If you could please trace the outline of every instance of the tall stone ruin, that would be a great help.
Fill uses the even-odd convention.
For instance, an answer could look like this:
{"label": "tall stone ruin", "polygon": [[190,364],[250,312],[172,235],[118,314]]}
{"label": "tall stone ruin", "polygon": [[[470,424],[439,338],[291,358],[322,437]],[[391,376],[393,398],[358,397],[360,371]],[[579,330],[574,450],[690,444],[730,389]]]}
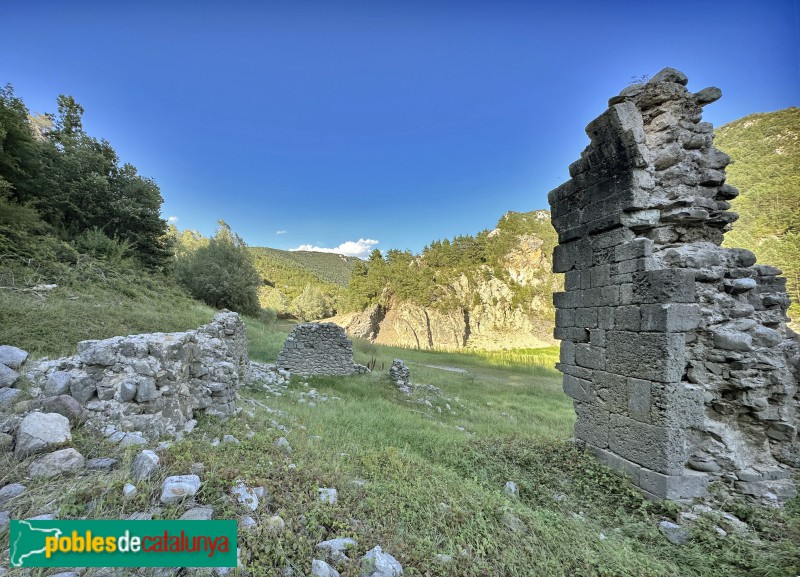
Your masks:
{"label": "tall stone ruin", "polygon": [[560,361],[564,391],[573,398],[577,418],[574,436],[603,461],[633,480],[649,497],[682,500],[706,495],[712,482],[719,481],[728,491],[764,502],[779,503],[797,494],[790,475],[800,467],[800,445],[796,431],[800,422],[800,356],[797,337],[787,326],[789,299],[779,269],[757,263],[752,251],[720,247],[724,233],[738,217],[728,209],[738,190],[725,183],[725,169],[731,158],[713,147],[713,125],[701,121],[702,107],[722,96],[717,87],[689,93],[685,74],[667,67],[645,84],[631,85],[609,101],[609,108],[586,127],[591,143],[570,167],[571,180],[549,193],[553,224],[560,240],[554,252],[554,272],[565,273],[565,291],[553,295],[557,310],[555,337],[561,340]]}

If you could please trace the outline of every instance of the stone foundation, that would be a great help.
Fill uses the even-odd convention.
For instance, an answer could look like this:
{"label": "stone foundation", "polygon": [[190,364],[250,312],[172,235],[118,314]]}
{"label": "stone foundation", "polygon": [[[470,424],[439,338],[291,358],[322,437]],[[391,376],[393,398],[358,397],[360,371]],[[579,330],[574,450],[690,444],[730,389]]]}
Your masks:
{"label": "stone foundation", "polygon": [[122,430],[139,431],[151,439],[178,432],[199,411],[218,416],[228,416],[236,413],[236,390],[247,378],[249,367],[246,330],[238,314],[230,312],[219,312],[211,323],[198,329],[184,332],[143,334],[79,342],[77,355],[51,361],[42,361],[29,370],[28,375],[41,389],[42,395],[29,403],[46,403],[48,398],[69,394],[88,410],[89,422],[100,428],[106,425],[112,425]]}
{"label": "stone foundation", "polygon": [[303,323],[295,326],[287,339],[280,353],[276,364],[279,369],[287,370],[295,374],[307,376],[314,375],[348,375],[367,372],[367,368],[361,365],[354,364],[353,359],[352,342],[347,337],[343,328],[333,323]]}
{"label": "stone foundation", "polygon": [[666,68],[646,84],[630,86],[609,101],[609,109],[586,127],[591,143],[570,168],[571,180],[549,193],[553,221],[560,243],[554,252],[554,272],[565,272],[565,291],[553,295],[557,311],[555,337],[561,340],[560,368],[565,392],[573,398],[577,417],[575,436],[604,461],[630,478],[652,497],[678,500],[704,496],[711,482],[720,481],[733,492],[777,504],[797,494],[790,477],[800,464],[800,446],[797,439],[800,365],[797,335],[787,328],[789,299],[779,269],[757,263],[750,250],[720,248],[724,233],[738,217],[727,209],[738,191],[724,181],[729,157],[713,147],[713,126],[701,120],[702,107],[722,96],[717,87],[689,93],[685,75]]}

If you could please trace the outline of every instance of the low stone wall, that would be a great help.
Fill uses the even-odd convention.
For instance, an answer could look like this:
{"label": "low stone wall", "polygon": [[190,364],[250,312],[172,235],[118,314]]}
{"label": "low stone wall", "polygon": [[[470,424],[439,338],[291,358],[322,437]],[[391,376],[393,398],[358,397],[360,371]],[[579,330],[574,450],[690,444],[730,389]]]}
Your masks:
{"label": "low stone wall", "polygon": [[298,375],[348,375],[367,372],[367,368],[353,363],[352,343],[341,326],[331,323],[303,323],[295,326],[286,340],[280,353],[276,364],[279,369],[287,370]]}
{"label": "low stone wall", "polygon": [[40,396],[29,402],[33,408],[51,398],[66,394],[71,396],[87,409],[89,422],[98,427],[111,425],[123,431],[139,431],[151,439],[178,432],[199,411],[218,416],[228,416],[236,413],[236,390],[247,377],[249,369],[246,329],[238,314],[225,311],[217,314],[210,324],[186,332],[143,334],[79,342],[76,356],[41,362],[30,368],[27,375],[41,390]]}
{"label": "low stone wall", "polygon": [[555,336],[562,341],[559,370],[564,373],[564,391],[573,398],[577,417],[574,435],[603,460],[632,479],[642,490],[658,498],[683,499],[703,496],[714,480],[733,492],[776,504],[796,495],[791,473],[800,465],[800,445],[798,441],[800,360],[797,336],[787,327],[789,299],[779,269],[759,264],[751,251],[719,247],[724,233],[738,217],[728,209],[738,190],[724,182],[729,156],[714,148],[712,124],[701,121],[702,107],[722,96],[716,87],[692,93],[686,89],[687,79],[681,72],[666,68],[646,84],[630,86],[609,101],[609,109],[586,127],[591,143],[570,168],[571,180],[549,193],[553,221],[560,243],[554,252],[554,272],[565,272],[565,291],[553,295],[557,309]]}

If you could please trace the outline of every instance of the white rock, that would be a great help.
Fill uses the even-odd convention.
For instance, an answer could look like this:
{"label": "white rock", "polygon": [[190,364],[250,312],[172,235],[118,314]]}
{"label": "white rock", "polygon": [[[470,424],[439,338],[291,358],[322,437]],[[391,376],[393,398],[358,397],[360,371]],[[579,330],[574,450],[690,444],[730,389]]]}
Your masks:
{"label": "white rock", "polygon": [[184,512],[178,520],[209,520],[213,519],[214,510],[213,507],[207,506],[201,506],[197,507],[194,507]]}
{"label": "white rock", "polygon": [[15,456],[20,459],[34,454],[41,453],[64,444],[71,440],[70,424],[67,418],[57,413],[45,413],[35,412],[27,415],[20,424],[16,441]]}
{"label": "white rock", "polygon": [[238,479],[231,490],[232,494],[235,496],[238,502],[253,511],[254,511],[258,508],[259,500],[253,489],[249,487],[242,481]]}
{"label": "white rock", "polygon": [[325,562],[321,560],[316,559],[312,561],[312,566],[311,573],[313,577],[339,577],[340,575],[338,571],[329,565]]}
{"label": "white rock", "polygon": [[43,456],[39,458],[30,465],[28,473],[30,477],[41,477],[50,478],[67,473],[74,473],[82,470],[85,466],[85,459],[78,451],[72,448],[66,448]]}
{"label": "white rock", "polygon": [[136,486],[130,483],[126,483],[123,488],[123,493],[124,497],[128,498],[132,497],[137,493],[137,489]]}
{"label": "white rock", "polygon": [[10,387],[17,381],[20,375],[12,369],[1,363],[0,364],[0,388]]}
{"label": "white rock", "polygon": [[134,460],[132,466],[132,475],[134,480],[139,481],[145,480],[150,478],[157,468],[159,463],[160,459],[156,453],[150,450],[143,450]]}
{"label": "white rock", "polygon": [[276,441],[275,446],[282,450],[286,453],[291,453],[292,449],[288,441],[285,437],[281,437]]}
{"label": "white rock", "polygon": [[196,475],[180,475],[167,477],[162,484],[162,493],[160,499],[161,502],[167,504],[178,502],[188,497],[194,496],[200,488],[201,484],[200,478]]}
{"label": "white rock", "polygon": [[318,488],[318,497],[320,502],[332,505],[337,503],[337,490],[334,488]]}
{"label": "white rock", "polygon": [[504,488],[504,493],[509,497],[518,497],[518,488],[515,482],[511,481],[506,481]]}
{"label": "white rock", "polygon": [[25,493],[26,488],[23,484],[17,483],[13,483],[5,486],[0,489],[0,505],[4,504],[9,501]]}
{"label": "white rock", "polygon": [[403,575],[403,569],[400,563],[391,555],[382,551],[380,546],[376,546],[363,557],[362,556],[360,577],[397,577]]}
{"label": "white rock", "polygon": [[20,348],[8,345],[0,345],[0,363],[12,369],[19,369],[28,357],[28,353]]}
{"label": "white rock", "polygon": [[350,538],[337,538],[330,540],[324,541],[317,544],[316,548],[326,552],[329,558],[335,563],[343,562],[349,560],[345,553],[348,550],[357,546],[357,542]]}

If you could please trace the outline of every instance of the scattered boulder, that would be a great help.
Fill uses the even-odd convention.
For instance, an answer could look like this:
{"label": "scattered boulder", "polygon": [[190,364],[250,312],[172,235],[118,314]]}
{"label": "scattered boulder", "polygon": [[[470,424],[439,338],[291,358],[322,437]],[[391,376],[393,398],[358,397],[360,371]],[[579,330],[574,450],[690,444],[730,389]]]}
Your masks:
{"label": "scattered boulder", "polygon": [[0,433],[0,453],[5,453],[10,452],[13,445],[13,437],[6,433]]}
{"label": "scattered boulder", "polygon": [[137,490],[136,486],[131,483],[126,483],[123,488],[123,496],[126,498],[130,498],[134,496],[137,492]]}
{"label": "scattered boulder", "polygon": [[160,499],[161,503],[169,504],[181,501],[186,498],[194,496],[200,488],[201,484],[200,478],[196,475],[180,475],[167,477],[162,484],[162,493]]}
{"label": "scattered boulder", "polygon": [[289,455],[292,451],[291,445],[285,437],[281,437],[275,442],[275,446],[283,451]]}
{"label": "scattered boulder", "polygon": [[518,497],[518,488],[515,482],[511,481],[507,481],[504,487],[504,492],[509,498],[514,498]]}
{"label": "scattered boulder", "polygon": [[13,406],[17,402],[17,398],[22,394],[22,390],[13,388],[0,388],[0,409],[7,408]]}
{"label": "scattered boulder", "polygon": [[118,462],[118,459],[105,457],[100,458],[93,458],[88,460],[87,464],[87,468],[93,470],[109,470],[115,467]]}
{"label": "scattered boulder", "polygon": [[20,496],[25,493],[26,489],[25,485],[18,483],[12,483],[0,488],[0,505],[3,505],[8,502],[15,498]]}
{"label": "scattered boulder", "polygon": [[313,577],[339,577],[340,575],[338,571],[334,568],[329,565],[325,562],[321,560],[316,559],[312,561],[312,566],[311,573]]}
{"label": "scattered boulder", "polygon": [[0,388],[3,388],[13,386],[19,378],[20,374],[3,364],[0,364]]}
{"label": "scattered boulder", "polygon": [[214,510],[213,507],[207,506],[197,506],[199,507],[194,507],[184,512],[178,520],[209,520],[213,519]]}
{"label": "scattered boulder", "polygon": [[689,541],[691,537],[689,530],[675,523],[668,521],[660,521],[658,529],[671,543],[678,545],[683,545]]}
{"label": "scattered boulder", "polygon": [[75,473],[85,468],[85,460],[82,454],[72,448],[66,448],[43,456],[39,458],[30,465],[28,472],[31,477],[40,477],[51,478],[62,474]]}
{"label": "scattered boulder", "polygon": [[19,369],[28,357],[28,353],[20,348],[8,345],[0,345],[0,363],[11,369]]}
{"label": "scattered boulder", "polygon": [[382,551],[380,546],[376,546],[362,557],[360,577],[397,577],[403,575],[403,569],[400,563],[391,555]]}
{"label": "scattered boulder", "polygon": [[318,498],[320,502],[332,505],[336,504],[337,500],[337,490],[334,488],[318,488]]}
{"label": "scattered boulder", "polygon": [[48,413],[57,413],[67,418],[74,427],[82,424],[88,419],[88,411],[82,406],[71,396],[64,394],[59,395],[42,400],[42,409]]}
{"label": "scattered boulder", "polygon": [[316,545],[316,548],[326,553],[327,557],[335,563],[339,563],[349,561],[346,553],[349,549],[357,547],[357,542],[351,538],[335,538],[337,539],[328,540],[321,542]]}
{"label": "scattered boulder", "polygon": [[254,518],[248,515],[240,516],[238,525],[240,529],[245,530],[254,530],[257,528],[257,524]]}
{"label": "scattered boulder", "polygon": [[237,480],[231,490],[232,494],[236,497],[237,501],[244,506],[253,511],[257,510],[259,503],[259,499],[254,489],[249,487],[241,480]]}
{"label": "scattered boulder", "polygon": [[132,464],[132,476],[134,480],[141,481],[149,479],[158,467],[160,459],[152,450],[143,450],[134,460]]}
{"label": "scattered boulder", "polygon": [[279,533],[283,531],[285,527],[285,522],[282,517],[276,515],[272,515],[268,520],[266,524],[267,530],[273,533]]}
{"label": "scattered boulder", "polygon": [[17,435],[15,454],[16,458],[23,458],[32,455],[45,452],[53,448],[59,447],[71,440],[70,424],[67,418],[57,413],[45,413],[35,412],[27,415],[21,422]]}
{"label": "scattered boulder", "polygon": [[44,394],[50,396],[57,396],[69,393],[71,376],[69,372],[61,370],[62,371],[54,371],[47,376],[43,389]]}

